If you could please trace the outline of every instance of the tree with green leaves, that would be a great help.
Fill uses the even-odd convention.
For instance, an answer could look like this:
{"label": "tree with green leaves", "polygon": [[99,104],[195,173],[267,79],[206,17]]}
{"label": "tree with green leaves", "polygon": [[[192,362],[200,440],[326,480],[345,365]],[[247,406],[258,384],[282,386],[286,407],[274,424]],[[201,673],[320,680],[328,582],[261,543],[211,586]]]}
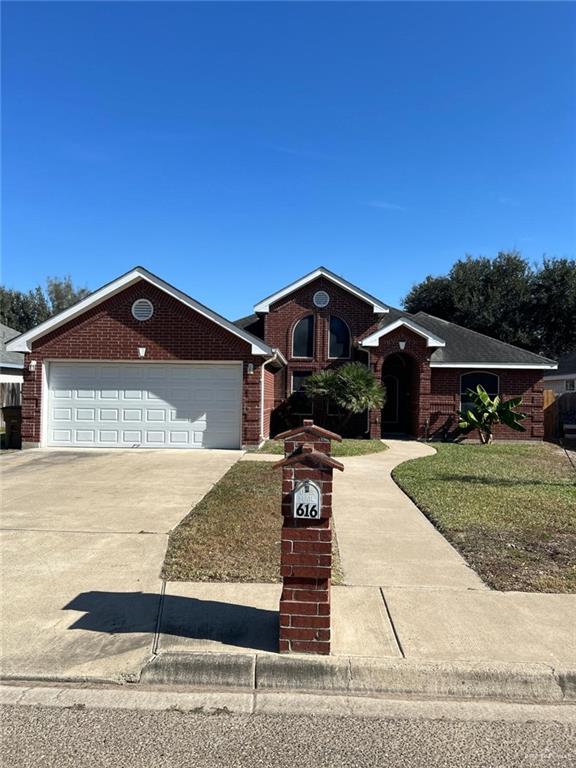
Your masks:
{"label": "tree with green leaves", "polygon": [[576,308],[576,260],[562,259],[544,259],[540,267],[534,267],[516,251],[498,253],[495,259],[467,256],[454,264],[447,276],[429,276],[410,290],[404,300],[404,307],[409,313],[425,312],[504,341],[553,358],[576,348],[576,324],[573,319]]}
{"label": "tree with green leaves", "polygon": [[351,362],[334,369],[328,369],[320,371],[309,376],[304,386],[306,395],[323,403],[325,413],[330,403],[334,404],[342,412],[341,429],[345,426],[352,415],[359,414],[371,409],[381,409],[385,402],[385,391],[383,386],[371,369],[359,362]]}
{"label": "tree with green leaves", "polygon": [[90,291],[84,287],[77,288],[73,285],[70,275],[63,278],[48,277],[45,290],[40,285],[27,292],[20,291],[0,286],[0,322],[20,332],[24,332],[34,327],[69,307],[88,295]]}
{"label": "tree with green leaves", "polygon": [[459,426],[465,433],[477,430],[482,444],[490,445],[493,441],[493,430],[496,424],[502,424],[516,431],[522,432],[526,431],[520,422],[526,418],[527,414],[521,413],[513,410],[523,403],[521,397],[512,398],[506,401],[502,400],[498,394],[492,399],[481,385],[477,385],[475,390],[470,389],[465,392],[468,399],[468,409],[459,412],[460,419]]}

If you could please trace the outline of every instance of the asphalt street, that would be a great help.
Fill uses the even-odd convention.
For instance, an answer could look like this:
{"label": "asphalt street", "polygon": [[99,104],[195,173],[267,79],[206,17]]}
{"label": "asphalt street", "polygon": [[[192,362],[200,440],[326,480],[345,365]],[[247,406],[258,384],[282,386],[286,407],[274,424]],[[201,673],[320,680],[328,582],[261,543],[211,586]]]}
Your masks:
{"label": "asphalt street", "polygon": [[173,711],[142,711],[111,709],[87,709],[83,705],[67,708],[31,706],[6,706],[2,708],[2,768],[94,768],[119,766],[133,768],[220,768],[283,767],[307,766],[311,768],[383,766],[397,768],[568,768],[576,765],[576,730],[570,724],[555,722],[518,722],[417,719],[394,719],[342,716],[236,715],[225,711],[214,714]]}

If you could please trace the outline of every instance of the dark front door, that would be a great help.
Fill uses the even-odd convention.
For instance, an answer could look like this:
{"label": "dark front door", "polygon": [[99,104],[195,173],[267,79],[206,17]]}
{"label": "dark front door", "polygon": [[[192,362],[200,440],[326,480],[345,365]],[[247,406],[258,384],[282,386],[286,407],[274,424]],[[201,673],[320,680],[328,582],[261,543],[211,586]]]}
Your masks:
{"label": "dark front door", "polygon": [[407,357],[399,355],[392,355],[384,364],[382,375],[382,382],[386,390],[386,401],[381,414],[381,421],[382,433],[410,433],[411,416],[410,407],[411,367]]}

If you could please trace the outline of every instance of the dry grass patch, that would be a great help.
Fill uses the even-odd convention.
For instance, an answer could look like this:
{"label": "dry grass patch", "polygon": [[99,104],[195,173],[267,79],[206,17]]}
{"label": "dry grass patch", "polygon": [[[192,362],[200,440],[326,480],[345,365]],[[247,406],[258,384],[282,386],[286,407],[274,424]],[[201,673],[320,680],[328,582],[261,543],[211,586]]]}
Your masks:
{"label": "dry grass patch", "polygon": [[[280,510],[281,494],[281,470],[273,468],[270,462],[237,462],[177,527],[170,536],[161,578],[174,581],[276,582],[280,580],[280,540],[282,521]],[[340,571],[336,549],[334,573],[337,581]]]}
{"label": "dry grass patch", "polygon": [[576,474],[562,450],[550,444],[527,445],[497,444],[486,446],[440,444],[436,446],[438,454],[404,463],[393,471],[394,479],[445,536],[462,554],[488,585],[495,589],[541,592],[576,592]]}

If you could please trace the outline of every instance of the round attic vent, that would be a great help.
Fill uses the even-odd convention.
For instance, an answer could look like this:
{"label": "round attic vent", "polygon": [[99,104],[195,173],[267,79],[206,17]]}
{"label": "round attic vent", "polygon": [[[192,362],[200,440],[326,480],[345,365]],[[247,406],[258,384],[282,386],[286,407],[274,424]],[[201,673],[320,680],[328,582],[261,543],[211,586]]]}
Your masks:
{"label": "round attic vent", "polygon": [[320,308],[324,308],[329,304],[330,298],[327,292],[323,291],[317,291],[313,297],[313,302],[316,307]]}
{"label": "round attic vent", "polygon": [[147,299],[138,299],[133,303],[132,308],[132,314],[134,318],[140,321],[145,321],[151,318],[154,312],[154,307],[152,303]]}

